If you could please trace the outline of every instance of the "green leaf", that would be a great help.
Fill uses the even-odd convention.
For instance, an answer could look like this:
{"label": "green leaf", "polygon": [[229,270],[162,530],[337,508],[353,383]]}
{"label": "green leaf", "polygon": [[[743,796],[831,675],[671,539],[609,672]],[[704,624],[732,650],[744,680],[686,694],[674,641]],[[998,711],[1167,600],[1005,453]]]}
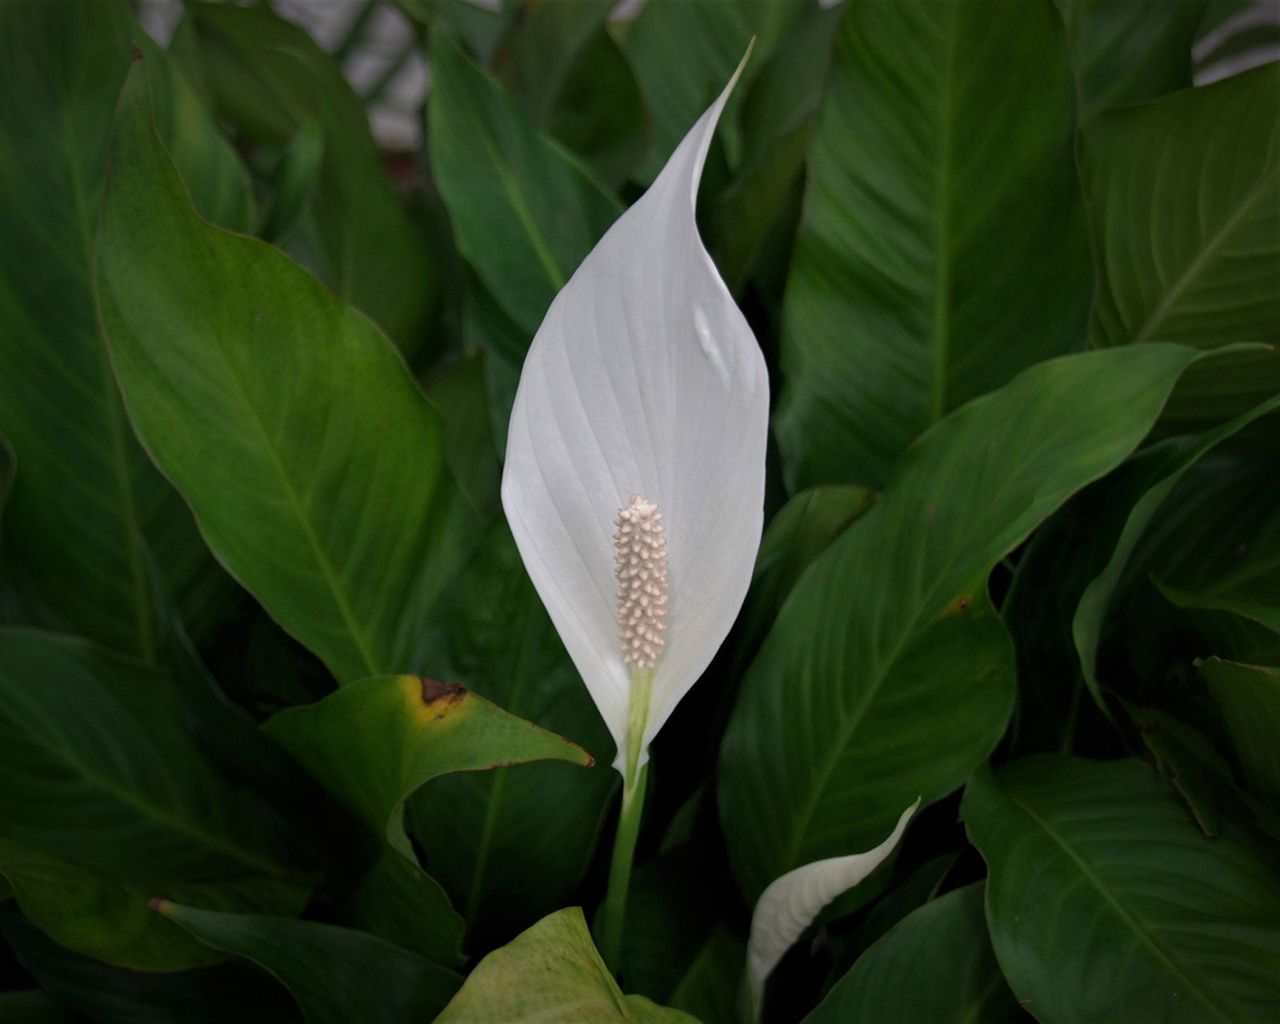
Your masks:
{"label": "green leaf", "polygon": [[575,740],[593,752],[600,766],[586,773],[559,762],[447,775],[430,782],[407,806],[409,829],[423,851],[424,866],[442,883],[468,922],[473,947],[489,936],[504,940],[571,900],[594,849],[618,775],[608,769],[613,743],[527,576],[505,522],[496,523],[451,595],[449,610],[423,635],[427,659],[436,671],[515,714]]}
{"label": "green leaf", "polygon": [[0,1018],[8,1024],[71,1024],[72,1018],[60,1008],[58,1004],[44,993],[38,990],[0,992]]}
{"label": "green leaf", "polygon": [[291,919],[223,913],[160,901],[154,909],[212,948],[240,956],[258,965],[286,986],[295,997],[309,1024],[350,1024],[356,1020],[370,1024],[401,1024],[428,1020],[441,1011],[463,981],[459,975],[372,935],[332,925]]}
{"label": "green leaf", "polygon": [[219,230],[198,218],[150,122],[145,63],[137,64],[126,83],[118,110],[112,167],[98,244],[98,300],[114,367],[136,432],[149,453],[194,509],[202,534],[220,560],[284,627],[321,657],[340,681],[416,667],[414,635],[468,552],[472,517],[446,466],[440,423],[393,348],[369,320],[341,302],[279,251],[254,239]]}
{"label": "green leaf", "polygon": [[[780,278],[785,277],[791,238],[799,212],[807,145],[822,93],[834,37],[844,11],[838,6],[825,8],[816,5],[795,19],[747,88],[742,103],[742,163],[730,184],[715,199],[709,210],[708,242],[718,267],[733,292],[741,292],[750,273],[767,260],[769,270],[781,264]],[[781,294],[784,281],[780,279],[774,288]]]}
{"label": "green leaf", "polygon": [[205,73],[220,110],[234,121],[251,141],[286,146],[311,124],[320,128],[320,167],[303,240],[308,264],[343,298],[370,316],[409,354],[421,347],[438,286],[438,275],[429,258],[426,241],[391,186],[370,133],[364,105],[347,84],[340,65],[321,50],[306,31],[275,16],[267,9],[203,3],[191,5]]}
{"label": "green leaf", "polygon": [[0,210],[0,389],[0,427],[23,461],[5,512],[4,579],[24,620],[79,632],[128,653],[155,656],[155,624],[140,555],[145,544],[157,553],[186,611],[199,619],[200,586],[214,569],[180,500],[152,468],[128,428],[98,330],[91,289],[93,223],[101,198],[111,111],[130,62],[130,39],[134,36],[156,64],[158,118],[203,216],[233,227],[246,226],[249,208],[247,181],[234,153],[204,113],[190,88],[136,26],[124,1],[55,4],[7,3],[0,7]]}
{"label": "green leaf", "polygon": [[1109,714],[1096,671],[1098,649],[1113,596],[1141,536],[1184,474],[1207,452],[1251,423],[1280,407],[1280,394],[1241,416],[1198,438],[1175,438],[1149,450],[1129,468],[1129,477],[1138,481],[1134,500],[1106,565],[1083,592],[1073,620],[1072,632],[1083,670],[1083,677],[1096,704]]}
{"label": "green leaf", "polygon": [[3,515],[5,504],[11,491],[16,471],[16,461],[13,449],[4,435],[0,433],[0,545],[3,541]]}
{"label": "green leaf", "polygon": [[485,956],[435,1024],[522,1024],[553,1020],[560,1024],[697,1024],[694,1018],[679,1011],[661,1008],[641,996],[623,995],[593,944],[580,908],[569,908],[546,917],[506,946]]}
{"label": "green leaf", "polygon": [[813,1013],[805,1018],[805,1024],[838,1024],[866,1020],[927,1021],[931,1024],[992,1024],[1029,1020],[1005,982],[988,939],[983,907],[984,886],[980,881],[933,900],[916,909],[860,957],[851,970],[836,985]]}
{"label": "green leaf", "polygon": [[1241,664],[1210,657],[1199,663],[1199,671],[1222,715],[1245,788],[1280,812],[1280,750],[1277,746],[1277,738],[1280,734],[1280,669]]}
{"label": "green leaf", "polygon": [[214,960],[206,950],[145,910],[149,896],[173,896],[221,909],[294,913],[306,901],[308,881],[281,844],[270,810],[246,791],[231,788],[198,751],[182,722],[180,700],[172,678],[141,663],[117,657],[85,641],[27,630],[4,630],[0,632],[0,742],[6,753],[0,768],[0,865],[24,914],[58,942],[111,963],[147,970],[172,970]]}
{"label": "green leaf", "polygon": [[[1090,208],[1099,278],[1090,325],[1090,343],[1100,347],[1147,341],[1175,341],[1206,348],[1244,341],[1274,343],[1280,330],[1280,291],[1273,286],[1280,275],[1280,66],[1273,65],[1098,118],[1081,138],[1080,161]],[[1221,415],[1224,393],[1232,416],[1280,391],[1280,355],[1273,346],[1219,365],[1205,364],[1196,375],[1196,390],[1181,397],[1182,416],[1193,414],[1197,399],[1212,403]],[[1154,189],[1162,201],[1151,202]]]}
{"label": "green leaf", "polygon": [[985,0],[930,4],[869,0],[846,6],[812,142],[810,178],[784,305],[781,360],[784,378],[775,425],[786,478],[791,490],[834,481],[882,487],[898,457],[925,428],[965,402],[1003,384],[1026,366],[1081,346],[1090,285],[1088,241],[1073,161],[1075,105],[1063,28],[1049,0],[1005,4],[996,19]]}
{"label": "green leaf", "polygon": [[1273,925],[1280,913],[1280,882],[1268,857],[1233,837],[1205,838],[1151,769],[1137,761],[1095,762],[1053,755],[1021,759],[996,772],[982,771],[969,783],[962,809],[968,832],[988,863],[987,916],[997,959],[1016,993],[1044,1024],[1153,1020],[1175,1022],[1267,1020],[1280,997],[1280,934]]}
{"label": "green leaf", "polygon": [[[217,966],[170,972],[140,971],[111,966],[76,953],[44,936],[11,905],[0,905],[0,935],[23,968],[35,978],[41,989],[77,1015],[75,1021],[91,1020],[97,1024],[220,1024],[233,1020],[240,1024],[291,1024],[298,1019],[291,999],[277,984],[249,965],[232,960]],[[174,927],[171,932],[181,941],[189,941]]]}
{"label": "green leaf", "polygon": [[[720,93],[755,38],[752,60],[744,71],[744,88],[789,26],[808,6],[800,0],[738,0],[732,4],[714,0],[653,0],[644,4],[625,38],[624,48],[638,79],[653,121],[655,143],[640,177],[647,182],[655,176],[689,128]],[[728,100],[724,130],[725,136],[734,136],[743,88]]]}
{"label": "green leaf", "polygon": [[645,154],[649,119],[638,84],[623,53],[608,32],[605,22],[613,4],[608,0],[543,0],[523,5],[495,54],[495,70],[516,107],[535,125],[571,149],[610,186],[620,185]]}
{"label": "green leaf", "polygon": [[430,148],[433,171],[450,216],[461,252],[502,307],[530,340],[553,297],[621,211],[618,204],[565,149],[536,130],[494,81],[467,59],[445,33],[435,33],[432,48],[433,85],[429,111]]}
{"label": "green leaf", "polygon": [[463,925],[436,882],[422,872],[404,826],[404,802],[420,787],[440,774],[475,771],[541,759],[559,760],[582,766],[592,764],[591,757],[579,747],[510,714],[460,686],[414,676],[389,676],[359,681],[315,704],[278,713],[264,726],[265,732],[293,755],[303,766],[389,846],[375,866],[374,892],[418,890],[420,898],[412,901],[431,908],[432,919],[415,922],[422,939],[414,948],[443,963],[455,963]]}
{"label": "green leaf", "polygon": [[1011,711],[1014,682],[1010,641],[989,603],[985,579],[993,566],[1072,493],[1117,465],[1146,434],[1181,371],[1196,357],[1192,350],[1162,345],[1083,354],[1038,364],[1004,387],[955,411],[913,445],[881,500],[813,562],[790,595],[744,683],[721,750],[719,801],[736,875],[750,899],[786,871],[817,860],[871,847],[882,841],[903,809],[921,795],[926,804],[955,789],[997,743]]}
{"label": "green leaf", "polygon": [[1086,123],[1103,110],[1147,100],[1192,86],[1192,50],[1206,7],[1204,0],[1128,0],[1118,3],[1113,0],[1057,0],[1065,22],[1080,99],[1080,122]]}

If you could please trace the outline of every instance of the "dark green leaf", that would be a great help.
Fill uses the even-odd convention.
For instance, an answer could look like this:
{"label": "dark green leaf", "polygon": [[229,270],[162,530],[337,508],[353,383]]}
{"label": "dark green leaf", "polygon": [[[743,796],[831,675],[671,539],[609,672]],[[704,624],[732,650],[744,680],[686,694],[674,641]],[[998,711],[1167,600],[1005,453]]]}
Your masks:
{"label": "dark green leaf", "polygon": [[558,1024],[698,1024],[694,1019],[677,1010],[660,1008],[641,996],[623,995],[601,959],[589,935],[581,910],[573,907],[548,916],[506,946],[489,954],[482,960],[435,1024],[522,1024],[553,1020]]}
{"label": "dark green leaf", "polygon": [[[1241,416],[1198,438],[1175,438],[1147,451],[1132,469],[1129,476],[1140,481],[1136,499],[1131,505],[1122,530],[1116,538],[1110,557],[1102,571],[1085,589],[1073,619],[1072,632],[1082,665],[1084,679],[1095,702],[1107,711],[1096,669],[1098,648],[1113,596],[1141,536],[1179,481],[1194,463],[1214,447],[1254,421],[1280,407],[1280,394]],[[1275,614],[1280,621],[1280,608]]]}
{"label": "dark green leaf", "polygon": [[[310,206],[312,225],[304,233],[308,263],[343,298],[369,315],[409,354],[419,350],[434,301],[439,277],[430,263],[426,242],[390,185],[369,130],[366,110],[345,80],[340,65],[327,56],[303,29],[279,19],[266,8],[251,9],[231,4],[197,4],[192,6],[205,72],[220,109],[253,141],[292,146],[310,124],[321,129],[319,169]],[[277,201],[295,201],[287,193],[298,168],[287,163],[279,186],[287,191]]]}
{"label": "dark green leaf", "polygon": [[189,87],[137,28],[124,2],[8,3],[0,7],[0,235],[0,425],[21,458],[23,467],[5,513],[4,577],[26,621],[69,628],[132,654],[155,656],[155,623],[141,561],[144,543],[156,551],[181,601],[197,619],[198,606],[189,600],[213,569],[180,500],[151,467],[128,428],[98,331],[91,289],[93,225],[101,197],[111,110],[130,63],[130,37],[136,37],[156,67],[157,120],[187,177],[191,195],[204,217],[235,227],[245,227],[249,209],[244,172],[230,147],[216,132]]}
{"label": "dark green leaf", "polygon": [[425,786],[408,807],[409,832],[419,840],[427,869],[440,880],[465,917],[474,936],[508,938],[569,900],[594,849],[605,810],[618,778],[608,767],[613,743],[526,575],[505,523],[497,523],[451,595],[450,610],[424,636],[428,661],[441,676],[458,681],[509,711],[577,741],[593,753],[599,766],[586,774],[566,764],[549,763],[444,776]]}
{"label": "dark green leaf", "polygon": [[553,297],[621,210],[618,205],[568,152],[535,129],[494,82],[462,54],[446,34],[436,32],[432,47],[433,80],[429,122],[432,165],[462,252],[489,291],[530,340]]}
{"label": "dark green leaf", "polygon": [[1245,787],[1280,813],[1280,746],[1276,743],[1280,733],[1280,669],[1240,664],[1211,657],[1200,663],[1199,669],[1223,718]]}
{"label": "dark green leaf", "polygon": [[927,803],[956,788],[998,741],[1011,711],[1014,681],[1010,640],[991,608],[985,581],[992,567],[1074,491],[1116,466],[1145,436],[1181,371],[1196,357],[1191,350],[1164,345],[1149,357],[1145,347],[1079,355],[1038,364],[1001,389],[954,412],[913,445],[881,500],[813,562],[792,593],[746,678],[722,747],[719,798],[736,874],[749,898],[790,868],[877,845],[917,795]]}
{"label": "dark green leaf", "polygon": [[460,975],[376,937],[362,932],[326,924],[290,919],[223,913],[161,901],[155,909],[212,948],[241,956],[266,970],[290,990],[310,1024],[350,1024],[355,1021],[371,1024],[408,1024],[427,1021],[440,1012],[462,983]]}
{"label": "dark green leaf", "polygon": [[72,1024],[72,1019],[57,1003],[44,993],[38,990],[10,991],[0,993],[0,1019],[9,1024]]}
{"label": "dark green leaf", "polygon": [[149,896],[171,896],[229,910],[297,911],[307,899],[307,878],[290,860],[276,834],[274,821],[264,803],[228,785],[197,750],[182,723],[180,702],[173,678],[79,640],[31,631],[0,630],[0,741],[6,753],[0,766],[0,864],[25,915],[62,944],[115,964],[150,970],[171,970],[215,960],[206,950],[145,910]]}
{"label": "dark green leaf", "polygon": [[1206,5],[1203,0],[1057,0],[1065,22],[1080,98],[1080,121],[1086,123],[1103,110],[1151,99],[1192,85],[1192,49]]}
{"label": "dark green leaf", "polygon": [[456,962],[462,925],[437,884],[422,872],[404,826],[404,803],[420,786],[440,775],[453,772],[470,772],[545,758],[586,766],[592,759],[583,749],[518,718],[457,685],[414,676],[387,676],[356,682],[312,706],[287,710],[273,717],[263,728],[378,835],[390,843],[375,867],[377,891],[408,886],[437,894],[422,901],[434,903],[432,919],[415,922],[421,940],[413,947],[442,963]]}
{"label": "dark green leaf", "polygon": [[[645,181],[653,179],[688,130],[723,89],[755,38],[752,62],[745,71],[744,88],[789,26],[809,6],[801,0],[738,0],[732,4],[714,0],[653,0],[644,5],[626,37],[624,48],[634,69],[651,114],[655,136],[654,147],[641,176]],[[731,98],[724,119],[726,137],[734,137],[741,94]]]}
{"label": "dark green leaf", "polygon": [[813,139],[809,184],[786,295],[782,339],[784,383],[775,424],[787,481],[792,490],[820,483],[849,482],[881,487],[901,453],[925,428],[965,402],[1003,384],[1024,367],[1081,345],[1090,284],[1088,241],[1072,155],[1075,125],[1074,96],[1063,29],[1050,0],[1004,4],[997,19],[985,0],[920,5],[868,0],[846,6]]}
{"label": "dark green leaf", "polygon": [[988,862],[987,914],[996,955],[1015,992],[1044,1024],[1154,1020],[1200,1024],[1210,1021],[1259,1021],[1269,1019],[1280,997],[1280,932],[1274,927],[1280,912],[1280,881],[1269,858],[1233,837],[1205,838],[1151,769],[1137,761],[1100,762],[1041,755],[1013,762],[994,774],[984,769],[970,782],[962,809],[971,837]]}
{"label": "dark green leaf", "polygon": [[103,326],[133,426],[149,453],[194,509],[201,530],[216,555],[282,625],[309,646],[343,681],[415,667],[415,633],[468,551],[472,516],[446,467],[439,418],[423,397],[395,350],[366,318],[343,304],[296,264],[258,240],[218,230],[197,217],[150,122],[145,64],[132,71],[119,106],[110,180],[98,246],[98,287]]}
{"label": "dark green leaf", "polygon": [[[1280,334],[1280,221],[1280,66],[1272,65],[1151,103],[1100,116],[1081,138],[1081,167],[1090,204],[1099,280],[1090,326],[1091,344],[1105,346],[1155,340],[1181,342],[1207,348],[1243,341],[1274,342]],[[1207,362],[1197,371],[1195,392],[1182,395],[1180,416],[1193,417],[1199,396],[1221,415],[1224,396],[1233,416],[1280,391],[1280,354],[1273,346],[1216,366]]]}
{"label": "dark green leaf", "polygon": [[988,938],[983,906],[984,887],[980,881],[927,903],[910,914],[866,952],[806,1019],[804,1024],[842,1024],[866,1020],[918,1021],[933,1024],[992,1024],[1028,1020],[1002,976]]}

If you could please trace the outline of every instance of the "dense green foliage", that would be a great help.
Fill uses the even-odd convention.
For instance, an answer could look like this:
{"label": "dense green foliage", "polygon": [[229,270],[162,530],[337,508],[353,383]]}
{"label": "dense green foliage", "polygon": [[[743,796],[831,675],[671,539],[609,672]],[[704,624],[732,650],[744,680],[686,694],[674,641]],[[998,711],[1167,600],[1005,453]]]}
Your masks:
{"label": "dense green foliage", "polygon": [[[1261,1021],[1280,1019],[1280,64],[1193,86],[1192,47],[1239,6],[1205,0],[844,0],[650,0],[625,24],[600,0],[405,0],[396,7],[433,76],[416,153],[382,154],[338,60],[269,7],[189,2],[167,48],[146,37],[125,0],[0,0],[0,1021],[733,1024],[740,1020],[748,923],[757,897],[786,871],[876,846],[917,796],[923,805],[891,862],[831,904],[771,976],[764,1022]],[[765,531],[750,592],[729,640],[655,741],[620,961],[611,973],[592,942],[618,806],[613,743],[526,574],[498,501],[507,422],[525,352],[557,292],[721,90],[754,37],[753,53],[722,117],[697,200],[702,237],[765,352],[774,397]]]}

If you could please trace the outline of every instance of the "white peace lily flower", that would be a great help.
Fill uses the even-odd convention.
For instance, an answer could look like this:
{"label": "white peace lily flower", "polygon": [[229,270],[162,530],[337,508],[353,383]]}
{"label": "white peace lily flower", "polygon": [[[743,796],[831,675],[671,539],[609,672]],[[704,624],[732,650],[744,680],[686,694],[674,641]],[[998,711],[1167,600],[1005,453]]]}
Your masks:
{"label": "white peace lily flower", "polygon": [[784,955],[827,905],[839,896],[864,880],[893,852],[920,803],[918,798],[900,817],[892,833],[880,844],[867,852],[817,861],[788,872],[771,883],[759,897],[753,913],[748,945],[746,978],[751,1020],[758,1019],[765,982]]}
{"label": "white peace lily flower", "polygon": [[645,195],[611,227],[552,303],[525,359],[510,423],[501,499],[520,553],[543,602],[618,747],[614,766],[630,781],[647,760],[649,743],[705,669],[730,629],[747,591],[762,530],[769,382],[759,346],[700,240],[694,217],[699,176],[721,111],[737,74],[689,132]]}

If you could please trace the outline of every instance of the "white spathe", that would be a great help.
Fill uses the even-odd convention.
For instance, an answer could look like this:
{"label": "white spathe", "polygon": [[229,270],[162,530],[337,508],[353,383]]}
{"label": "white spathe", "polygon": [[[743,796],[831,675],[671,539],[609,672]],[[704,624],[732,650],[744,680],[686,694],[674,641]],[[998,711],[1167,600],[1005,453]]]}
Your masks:
{"label": "white spathe", "polygon": [[920,803],[918,798],[900,817],[892,833],[880,844],[867,852],[817,861],[788,872],[775,880],[764,890],[757,902],[753,913],[747,953],[747,977],[753,1007],[758,1012],[765,982],[783,956],[829,903],[864,880],[893,852]]}
{"label": "white spathe", "polygon": [[619,749],[615,767],[623,771],[631,678],[618,641],[613,521],[635,493],[658,505],[665,528],[669,577],[669,600],[664,649],[654,669],[651,701],[638,763],[646,762],[648,744],[709,663],[737,615],[749,584],[762,529],[768,406],[768,376],[759,346],[700,240],[693,215],[700,175],[719,116],[742,67],[689,132],[645,195],[616,221],[553,301],[525,359],[513,408],[502,485],[504,508],[527,571]]}

